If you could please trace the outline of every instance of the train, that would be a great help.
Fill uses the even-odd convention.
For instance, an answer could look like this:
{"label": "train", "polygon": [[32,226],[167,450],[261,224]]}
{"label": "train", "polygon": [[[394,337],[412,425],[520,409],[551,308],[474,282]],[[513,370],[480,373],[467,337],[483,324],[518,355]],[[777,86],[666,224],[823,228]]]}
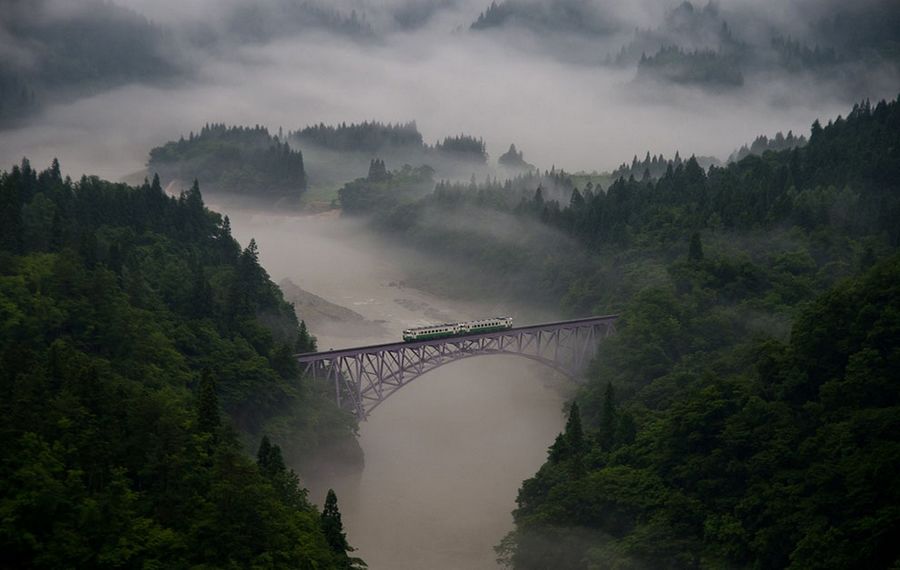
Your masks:
{"label": "train", "polygon": [[492,332],[510,329],[512,328],[512,317],[498,317],[485,319],[412,328],[402,330],[402,339],[407,342],[426,340],[480,333]]}

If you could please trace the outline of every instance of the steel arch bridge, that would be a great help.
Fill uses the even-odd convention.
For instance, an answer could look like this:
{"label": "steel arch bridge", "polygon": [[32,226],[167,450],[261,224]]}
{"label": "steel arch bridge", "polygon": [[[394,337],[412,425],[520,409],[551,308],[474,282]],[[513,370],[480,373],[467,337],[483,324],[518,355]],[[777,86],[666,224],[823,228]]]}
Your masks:
{"label": "steel arch bridge", "polygon": [[617,314],[519,327],[500,331],[429,340],[392,343],[296,355],[303,372],[315,380],[333,382],[336,404],[350,410],[362,421],[376,407],[401,388],[426,373],[448,363],[476,356],[506,354],[519,356],[539,362],[576,381],[596,352],[599,341],[614,333]]}

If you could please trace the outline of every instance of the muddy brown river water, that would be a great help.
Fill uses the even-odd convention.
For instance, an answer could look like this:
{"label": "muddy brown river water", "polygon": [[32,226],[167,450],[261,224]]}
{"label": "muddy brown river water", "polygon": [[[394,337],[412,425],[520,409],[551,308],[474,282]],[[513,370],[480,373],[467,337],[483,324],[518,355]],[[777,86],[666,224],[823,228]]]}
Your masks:
{"label": "muddy brown river water", "polygon": [[[360,427],[359,441],[366,457],[363,472],[324,481],[307,480],[313,499],[320,504],[328,487],[336,489],[349,541],[372,570],[469,569],[496,568],[494,547],[511,528],[516,494],[522,480],[532,475],[544,460],[547,448],[565,424],[561,409],[569,384],[535,362],[510,356],[485,356],[448,364],[414,381],[384,403]],[[384,324],[377,336],[358,336],[336,324],[317,332],[320,348],[337,348],[398,339],[401,328],[433,322],[437,314],[461,320],[503,314],[535,316],[522,308],[446,300],[414,289],[398,287],[416,262],[382,246],[354,224],[327,216],[299,218],[253,215],[231,215],[235,236],[245,245],[254,236],[259,244],[262,264],[276,281],[286,278],[313,293]]]}

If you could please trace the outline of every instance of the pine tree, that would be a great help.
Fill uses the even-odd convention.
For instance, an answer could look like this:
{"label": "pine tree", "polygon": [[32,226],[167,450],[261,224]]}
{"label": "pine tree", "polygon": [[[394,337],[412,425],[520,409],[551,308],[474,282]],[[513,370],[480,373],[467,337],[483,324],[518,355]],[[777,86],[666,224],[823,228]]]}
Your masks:
{"label": "pine tree", "polygon": [[315,352],[317,348],[316,345],[316,339],[309,332],[304,320],[301,320],[298,328],[298,332],[296,344],[296,350],[299,352]]}
{"label": "pine tree", "polygon": [[703,249],[699,233],[696,232],[692,234],[689,247],[688,259],[692,262],[698,262],[704,259]]}
{"label": "pine tree", "polygon": [[326,498],[321,517],[321,526],[327,542],[330,548],[337,558],[338,567],[348,569],[353,568],[359,563],[358,559],[351,559],[348,554],[354,550],[348,543],[343,528],[340,512],[338,508],[336,495],[333,489],[329,489]]}
{"label": "pine tree", "polygon": [[577,402],[573,402],[570,411],[565,430],[565,435],[566,451],[570,457],[571,461],[570,466],[570,472],[576,478],[580,477],[585,474],[584,461],[584,457],[587,447],[581,422],[579,408]]}
{"label": "pine tree", "polygon": [[62,182],[62,180],[60,164],[57,158],[53,158],[50,169],[51,176],[54,181],[58,182]]}
{"label": "pine tree", "polygon": [[204,369],[201,376],[198,410],[198,430],[202,433],[207,433],[213,435],[214,442],[221,425],[221,421],[215,382],[209,369]]}
{"label": "pine tree", "polygon": [[609,451],[613,446],[615,442],[615,434],[617,422],[614,389],[609,381],[605,390],[600,428],[599,439],[601,447],[604,451]]}
{"label": "pine tree", "polygon": [[565,432],[558,434],[554,442],[550,447],[548,451],[548,460],[552,463],[556,464],[568,458],[569,455],[569,451]]}
{"label": "pine tree", "polygon": [[0,249],[16,253],[20,250],[22,231],[22,199],[18,186],[12,178],[18,173],[15,167],[11,176],[6,180],[0,179]]}
{"label": "pine tree", "polygon": [[204,269],[202,263],[198,263],[194,273],[194,284],[193,282],[190,298],[190,305],[188,308],[189,313],[196,318],[200,319],[211,316],[213,308],[212,289],[206,278]]}
{"label": "pine tree", "polygon": [[565,438],[567,446],[572,455],[578,455],[583,454],[586,449],[586,444],[583,430],[580,418],[580,412],[577,402],[573,402],[570,411],[565,429]]}
{"label": "pine tree", "polygon": [[151,187],[151,191],[155,194],[163,194],[163,190],[161,186],[159,175],[155,172],[152,179]]}
{"label": "pine tree", "polygon": [[265,472],[268,464],[271,453],[271,444],[268,436],[264,435],[261,440],[260,446],[257,453],[257,464],[263,472]]}
{"label": "pine tree", "polygon": [[281,449],[278,445],[272,444],[267,436],[263,436],[257,455],[257,463],[262,473],[270,478],[274,478],[281,474],[286,472],[287,468],[283,458]]}
{"label": "pine tree", "polygon": [[577,188],[574,188],[571,195],[569,207],[573,209],[573,210],[577,210],[584,206],[584,199],[583,197]]}
{"label": "pine tree", "polygon": [[191,214],[195,215],[198,213],[202,213],[204,207],[198,180],[194,179],[191,187],[185,194],[185,202]]}
{"label": "pine tree", "polygon": [[540,212],[543,207],[544,203],[542,188],[539,186],[536,190],[532,201],[535,212]]}

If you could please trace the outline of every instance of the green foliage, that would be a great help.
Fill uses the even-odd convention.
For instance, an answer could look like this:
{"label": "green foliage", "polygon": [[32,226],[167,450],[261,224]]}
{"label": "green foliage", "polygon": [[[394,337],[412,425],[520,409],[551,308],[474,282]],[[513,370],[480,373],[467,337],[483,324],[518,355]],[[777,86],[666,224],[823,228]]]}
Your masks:
{"label": "green foliage", "polygon": [[587,3],[580,0],[553,0],[546,2],[533,2],[522,0],[501,0],[491,2],[488,8],[482,12],[470,26],[472,30],[483,31],[510,25],[522,26],[543,34],[554,33],[569,33],[590,35],[611,33],[615,27]]}
{"label": "green foliage", "polygon": [[688,260],[692,262],[698,262],[703,260],[703,248],[699,233],[697,232],[692,234],[689,247]]}
{"label": "green foliage", "polygon": [[662,48],[651,56],[642,56],[638,65],[638,73],[640,77],[651,77],[681,84],[696,84],[719,87],[738,87],[743,85],[744,79],[735,57],[710,50],[686,51],[678,47],[671,46]]}
{"label": "green foliage", "polygon": [[[900,391],[894,377],[900,353],[900,257],[894,256],[877,265],[859,279],[844,281],[808,305],[798,317],[788,342],[749,339],[708,352],[687,351],[636,386],[634,370],[604,365],[601,374],[628,389],[627,408],[640,418],[633,443],[614,435],[611,447],[601,443],[610,428],[610,383],[602,407],[586,476],[575,477],[552,458],[520,490],[516,532],[505,541],[505,558],[519,568],[542,567],[532,561],[559,557],[574,561],[558,568],[580,568],[611,561],[623,566],[665,564],[669,567],[786,567],[805,568],[888,567],[897,562],[900,552],[890,536],[900,523],[896,505],[900,499],[900,487],[891,475],[900,465]],[[643,326],[632,315],[624,324],[615,351],[638,351],[645,339],[635,329]],[[685,324],[705,319],[705,311],[686,310],[680,319]],[[595,408],[590,392],[600,390],[599,376],[592,379],[585,397],[585,407]],[[595,531],[595,538],[579,543],[569,528]],[[705,333],[691,325],[676,334],[701,337]],[[653,303],[653,298],[641,298],[634,305]]]}
{"label": "green foliage", "polygon": [[16,219],[13,207],[25,212],[23,239],[5,242],[0,250],[0,474],[0,567],[333,567],[337,564],[319,524],[319,517],[291,472],[257,466],[246,456],[238,437],[254,441],[266,426],[277,425],[278,437],[306,443],[293,450],[301,456],[323,439],[353,438],[354,423],[283,361],[303,335],[292,309],[258,263],[255,244],[241,252],[224,220],[204,208],[198,185],[177,199],[164,195],[157,179],[136,188],[86,177],[75,183],[60,179],[58,165],[38,174],[27,162],[0,174],[0,196],[16,198],[2,202],[4,219]]}
{"label": "green foliage", "polygon": [[349,570],[367,567],[361,560],[348,556],[354,549],[348,543],[344,531],[336,495],[333,489],[328,489],[326,499],[321,516],[321,524],[328,544],[338,561],[337,568],[347,569]]}
{"label": "green foliage", "polygon": [[792,131],[789,130],[787,135],[783,135],[780,131],[771,139],[764,135],[760,135],[751,143],[749,147],[746,144],[732,154],[729,158],[729,162],[738,161],[750,155],[761,155],[768,151],[782,151],[804,146],[807,142],[806,137],[802,135],[798,137],[794,136]]}
{"label": "green foliage", "polygon": [[77,10],[59,11],[59,6],[50,0],[35,0],[27,2],[5,2],[3,8],[4,16],[0,22],[0,33],[10,45],[22,46],[19,54],[27,54],[28,64],[23,64],[21,56],[9,55],[0,60],[0,122],[12,122],[36,111],[46,103],[64,97],[76,97],[136,80],[149,81],[175,76],[181,71],[168,52],[169,43],[163,30],[133,10],[103,0],[84,0]]}
{"label": "green foliage", "polygon": [[221,427],[221,421],[218,400],[216,393],[215,382],[209,370],[204,370],[201,377],[197,422],[198,430],[202,433],[206,433],[215,436]]}
{"label": "green foliage", "polygon": [[507,152],[502,155],[498,158],[498,164],[514,169],[529,170],[534,170],[535,166],[524,160],[524,153],[516,148],[515,144],[511,144]]}
{"label": "green foliage", "polygon": [[335,126],[320,124],[306,127],[288,135],[300,142],[314,144],[323,148],[340,151],[375,153],[386,148],[424,148],[423,139],[414,121],[403,124],[384,124],[376,121],[370,122],[366,121],[358,124],[343,124]]}
{"label": "green foliage", "polygon": [[704,170],[694,157],[672,166],[657,180],[618,179],[606,190],[593,186],[575,191],[575,178],[561,173],[534,173],[506,183],[439,184],[432,195],[409,203],[376,202],[358,212],[374,214],[378,229],[436,255],[464,260],[490,276],[483,289],[467,273],[465,287],[507,295],[521,292],[504,280],[525,282],[529,291],[540,290],[575,315],[621,313],[617,335],[605,340],[563,432],[550,448],[547,462],[521,488],[515,513],[516,529],[496,549],[501,560],[518,568],[692,567],[890,567],[898,558],[897,546],[886,538],[898,528],[898,486],[887,476],[898,468],[897,385],[892,379],[898,343],[900,259],[890,256],[900,243],[894,219],[900,211],[899,101],[857,105],[847,118],[813,126],[808,144]]}
{"label": "green foliage", "polygon": [[338,193],[342,209],[351,214],[368,213],[390,213],[393,209],[422,197],[433,188],[433,170],[427,166],[413,168],[408,165],[397,171],[387,172],[383,162],[373,161],[368,178],[357,179],[344,185]]}
{"label": "green foliage", "polygon": [[459,136],[447,137],[435,144],[434,150],[459,158],[481,162],[486,162],[487,158],[487,154],[484,141],[465,134],[460,134]]}
{"label": "green foliage", "polygon": [[[900,261],[896,231],[879,210],[897,210],[897,102],[857,105],[849,117],[822,126],[816,121],[807,147],[747,158],[723,169],[675,168],[657,182],[618,181],[609,189],[593,221],[629,203],[622,212],[629,227],[624,247],[692,230],[686,257],[671,255],[667,263],[669,279],[629,297],[614,336],[603,343],[586,387],[578,395],[586,428],[585,472],[576,474],[552,449],[546,464],[521,487],[514,531],[497,547],[502,561],[519,568],[541,568],[554,559],[558,568],[623,567],[716,568],[720,567],[793,568],[892,567],[900,558],[896,543],[887,537],[900,528],[900,488],[889,474],[900,468],[900,441],[897,437],[900,397],[894,373],[900,353]],[[597,225],[575,223],[592,206],[573,202],[557,215],[566,228],[597,231]],[[777,225],[790,225],[790,249],[779,246]],[[767,234],[734,231],[755,226],[771,228]],[[664,214],[671,220],[669,228],[652,219]],[[789,334],[783,323],[795,320]]]}
{"label": "green foliage", "polygon": [[287,199],[288,203],[295,204],[307,187],[307,180],[301,151],[292,149],[288,144],[270,135],[265,127],[228,127],[223,124],[206,124],[197,135],[191,132],[188,139],[182,138],[151,150],[148,165],[150,171],[159,173],[165,181],[176,179],[183,181],[201,179],[214,191],[241,195],[247,198],[265,198],[271,203],[279,199]]}

